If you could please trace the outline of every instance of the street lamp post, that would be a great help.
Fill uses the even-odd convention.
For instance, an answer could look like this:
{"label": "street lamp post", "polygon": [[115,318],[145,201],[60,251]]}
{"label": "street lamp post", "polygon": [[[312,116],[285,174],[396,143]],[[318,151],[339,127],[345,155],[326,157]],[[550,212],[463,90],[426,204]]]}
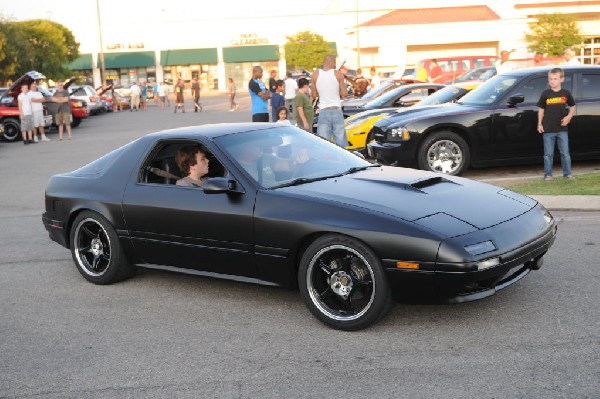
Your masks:
{"label": "street lamp post", "polygon": [[101,68],[101,85],[104,86],[105,82],[105,60],[103,46],[102,35],[101,22],[100,11],[99,0],[96,0],[97,8],[98,32],[99,31],[100,50]]}
{"label": "street lamp post", "polygon": [[357,69],[361,68],[360,67],[360,51],[359,30],[359,15],[358,0],[356,0],[356,41],[357,61]]}

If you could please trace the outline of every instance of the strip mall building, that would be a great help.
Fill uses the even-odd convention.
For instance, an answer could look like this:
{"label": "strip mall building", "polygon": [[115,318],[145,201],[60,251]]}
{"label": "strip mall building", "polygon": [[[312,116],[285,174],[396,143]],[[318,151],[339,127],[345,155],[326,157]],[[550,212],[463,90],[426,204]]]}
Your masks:
{"label": "strip mall building", "polygon": [[226,91],[228,78],[233,78],[239,88],[245,87],[254,65],[261,65],[265,71],[276,70],[279,77],[283,77],[286,70],[284,45],[288,37],[307,30],[320,34],[336,49],[339,60],[345,60],[349,67],[367,69],[373,66],[380,70],[390,70],[412,64],[422,59],[469,55],[496,56],[502,50],[515,50],[510,57],[517,60],[526,60],[532,57],[524,37],[536,15],[558,13],[573,15],[578,22],[583,38],[578,47],[579,58],[584,64],[600,63],[600,0],[564,1],[521,1],[505,0],[492,5],[462,0],[456,0],[451,8],[442,0],[424,0],[419,3],[420,8],[396,8],[401,2],[391,0],[351,1],[331,1],[322,11],[310,14],[292,15],[259,21],[250,18],[233,22],[216,19],[206,19],[199,22],[192,19],[175,21],[180,32],[190,32],[177,37],[145,32],[142,40],[137,34],[127,38],[127,31],[114,32],[110,27],[103,28],[104,43],[102,51],[85,52],[85,47],[92,48],[94,44],[82,43],[82,55],[69,66],[76,73],[95,86],[100,86],[102,78],[127,88],[133,81],[164,81],[170,83],[180,76],[185,80],[199,79],[204,90]]}

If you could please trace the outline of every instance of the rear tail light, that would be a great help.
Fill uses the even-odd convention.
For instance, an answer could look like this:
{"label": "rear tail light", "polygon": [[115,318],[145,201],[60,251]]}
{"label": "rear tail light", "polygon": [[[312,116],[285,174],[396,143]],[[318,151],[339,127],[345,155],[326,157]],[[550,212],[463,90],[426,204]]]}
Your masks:
{"label": "rear tail light", "polygon": [[95,102],[97,101],[96,97],[92,96],[88,97],[90,98],[90,102]]}

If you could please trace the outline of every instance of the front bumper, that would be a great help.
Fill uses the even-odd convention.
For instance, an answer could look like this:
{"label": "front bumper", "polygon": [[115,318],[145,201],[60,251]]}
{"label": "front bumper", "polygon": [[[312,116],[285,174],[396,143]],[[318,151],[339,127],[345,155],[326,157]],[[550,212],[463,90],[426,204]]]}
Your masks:
{"label": "front bumper", "polygon": [[374,158],[378,161],[384,164],[391,164],[395,162],[402,164],[409,164],[415,161],[415,158],[409,145],[410,141],[399,143],[381,143],[374,141],[367,143],[367,149],[369,157]]}
{"label": "front bumper", "polygon": [[[555,220],[551,219],[549,223],[544,223],[541,216],[546,214],[545,209],[539,204],[525,214],[495,226],[444,241],[440,244],[440,252],[444,252],[444,248],[462,247],[481,238],[492,240],[497,244],[497,250],[467,261],[422,263],[419,270],[397,269],[396,264],[397,260],[384,259],[383,263],[391,283],[405,289],[413,284],[419,285],[423,292],[432,293],[450,303],[457,303],[471,301],[487,297],[515,283],[527,275],[530,271],[540,269],[543,257],[556,240],[557,226]],[[498,258],[498,265],[479,270],[477,263],[490,258]]]}

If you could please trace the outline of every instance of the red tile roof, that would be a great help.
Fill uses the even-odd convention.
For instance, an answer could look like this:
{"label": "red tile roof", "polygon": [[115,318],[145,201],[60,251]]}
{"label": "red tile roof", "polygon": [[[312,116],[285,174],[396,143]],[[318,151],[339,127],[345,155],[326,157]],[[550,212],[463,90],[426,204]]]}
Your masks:
{"label": "red tile roof", "polygon": [[438,8],[418,9],[399,9],[369,21],[361,25],[361,27],[383,26],[390,25],[429,24],[452,22],[482,21],[499,20],[499,16],[487,6],[483,5],[479,6],[449,7]]}

